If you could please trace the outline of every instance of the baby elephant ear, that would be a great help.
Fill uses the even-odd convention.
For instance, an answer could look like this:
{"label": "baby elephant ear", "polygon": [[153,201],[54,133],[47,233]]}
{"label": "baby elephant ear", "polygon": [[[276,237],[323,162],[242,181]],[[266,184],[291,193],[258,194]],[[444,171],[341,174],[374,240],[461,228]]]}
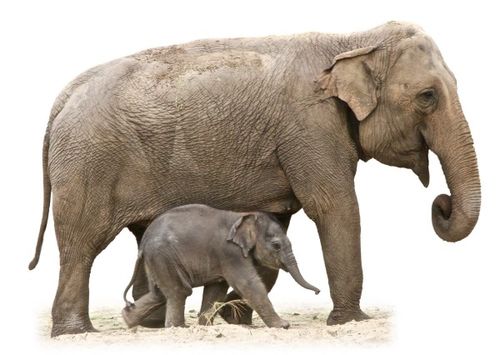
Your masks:
{"label": "baby elephant ear", "polygon": [[372,71],[368,63],[368,55],[377,48],[373,46],[369,46],[342,53],[336,56],[331,67],[325,70],[317,81],[319,88],[323,90],[327,97],[337,97],[347,103],[359,121],[364,120],[375,108],[377,104],[376,86]]}
{"label": "baby elephant ear", "polygon": [[230,230],[227,240],[232,242],[240,246],[243,254],[245,258],[248,257],[250,250],[254,248],[256,243],[257,230],[256,225],[257,217],[252,214],[247,214],[238,219],[233,225]]}

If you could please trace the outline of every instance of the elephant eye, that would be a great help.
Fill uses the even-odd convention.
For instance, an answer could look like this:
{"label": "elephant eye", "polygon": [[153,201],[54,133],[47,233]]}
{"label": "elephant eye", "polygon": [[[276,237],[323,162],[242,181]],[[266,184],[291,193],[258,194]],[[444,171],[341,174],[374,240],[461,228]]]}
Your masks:
{"label": "elephant eye", "polygon": [[281,249],[281,244],[279,242],[275,241],[271,243],[272,248],[276,251],[280,251]]}
{"label": "elephant eye", "polygon": [[417,96],[420,105],[425,108],[429,107],[433,105],[437,102],[437,94],[434,88],[427,88],[420,92]]}

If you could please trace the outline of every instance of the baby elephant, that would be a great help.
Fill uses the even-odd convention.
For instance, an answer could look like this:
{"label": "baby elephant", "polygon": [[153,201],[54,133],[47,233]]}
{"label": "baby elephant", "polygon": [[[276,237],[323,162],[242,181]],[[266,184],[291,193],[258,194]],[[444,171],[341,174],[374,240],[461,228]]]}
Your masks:
{"label": "baby elephant", "polygon": [[[276,218],[269,214],[260,212],[240,213],[215,209],[208,206],[192,204],[174,208],[155,219],[147,229],[141,242],[133,277],[124,293],[125,307],[122,311],[123,318],[129,327],[136,326],[147,316],[166,302],[166,327],[185,325],[184,314],[185,300],[192,292],[192,287],[205,286],[199,320],[200,324],[212,324],[213,316],[209,319],[204,314],[214,303],[223,301],[230,285],[259,315],[268,327],[289,328],[289,323],[279,317],[268,298],[267,291],[257,272],[256,265],[261,265],[274,269],[282,269],[290,273],[299,285],[319,293],[318,289],[305,281],[300,273],[291,248],[291,244]],[[143,260],[149,281],[149,292],[133,304],[127,301],[126,294],[135,280],[138,268]]]}

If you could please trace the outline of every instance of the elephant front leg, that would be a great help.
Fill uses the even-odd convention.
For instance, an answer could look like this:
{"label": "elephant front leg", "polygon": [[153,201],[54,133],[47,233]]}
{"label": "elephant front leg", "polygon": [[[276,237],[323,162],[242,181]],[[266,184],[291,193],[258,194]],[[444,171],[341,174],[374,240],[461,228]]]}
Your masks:
{"label": "elephant front leg", "polygon": [[[247,305],[245,303],[241,308],[240,312],[233,312],[229,306],[224,307],[218,312],[224,320],[230,324],[237,324],[252,325],[252,319],[253,309]],[[257,271],[266,288],[268,293],[271,291],[276,282],[280,270],[271,269],[260,265],[256,265]],[[275,214],[277,218],[286,232],[289,226],[291,218],[291,215],[287,214]],[[225,297],[225,302],[242,299],[234,290]]]}
{"label": "elephant front leg", "polygon": [[[253,309],[246,304],[242,304],[240,312],[233,312],[230,306],[225,306],[218,312],[224,320],[230,324],[235,324],[252,325],[252,319]],[[278,276],[279,270],[272,269],[259,265],[256,267],[259,275],[266,288],[267,292],[270,292],[276,281]],[[237,300],[241,300],[241,296],[237,292],[233,290],[226,297],[224,301],[229,302]]]}
{"label": "elephant front leg", "polygon": [[248,304],[252,309],[256,311],[266,325],[266,326],[271,327],[288,329],[290,325],[287,321],[281,318],[275,311],[268,297],[268,293],[266,287],[255,270],[253,265],[246,267],[246,270],[241,270],[239,275],[231,275],[226,278],[229,284]]}
{"label": "elephant front leg", "polygon": [[321,213],[317,214],[315,220],[320,237],[329,284],[331,297],[333,301],[334,307],[327,320],[327,325],[342,324],[352,320],[358,321],[369,318],[360,308],[360,299],[362,291],[363,276],[361,260],[360,241],[360,231],[359,212],[356,198],[353,194],[347,198],[336,203],[336,207],[326,209]]}

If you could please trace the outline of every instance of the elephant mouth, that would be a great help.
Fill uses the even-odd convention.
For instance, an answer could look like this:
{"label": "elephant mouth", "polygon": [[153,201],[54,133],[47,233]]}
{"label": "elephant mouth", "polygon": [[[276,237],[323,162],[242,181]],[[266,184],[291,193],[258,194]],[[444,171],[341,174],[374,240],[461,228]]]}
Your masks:
{"label": "elephant mouth", "polygon": [[412,168],[412,170],[418,177],[424,187],[428,187],[430,178],[428,164],[428,149],[426,145],[425,148],[418,153],[417,159],[415,163]]}
{"label": "elephant mouth", "polygon": [[405,168],[411,169],[417,176],[421,182],[424,187],[428,187],[430,178],[428,164],[428,153],[429,149],[425,143],[420,146],[419,148],[402,151],[397,151],[393,152],[392,159],[384,159],[386,160],[378,159],[378,160],[389,165]]}
{"label": "elephant mouth", "polygon": [[387,165],[410,169],[416,174],[424,187],[428,187],[430,179],[428,164],[428,156],[429,148],[420,128],[417,128],[417,132],[414,132],[410,141],[406,139],[403,141],[396,141],[388,147],[377,151],[377,153],[372,156],[382,163]]}
{"label": "elephant mouth", "polygon": [[280,268],[286,272],[290,272],[289,271],[286,265],[282,262],[280,262]]}
{"label": "elephant mouth", "polygon": [[429,148],[424,136],[421,131],[421,128],[419,128],[419,132],[420,142],[421,142],[419,151],[417,153],[417,157],[414,165],[411,170],[416,174],[424,187],[428,188],[430,178],[429,173],[429,169],[428,167],[429,163],[428,156]]}
{"label": "elephant mouth", "polygon": [[428,156],[429,148],[427,143],[423,135],[419,130],[418,134],[420,143],[417,149],[413,149],[405,153],[405,155],[408,156],[411,162],[407,167],[411,169],[417,176],[421,182],[424,187],[428,187],[430,178],[428,164]]}

